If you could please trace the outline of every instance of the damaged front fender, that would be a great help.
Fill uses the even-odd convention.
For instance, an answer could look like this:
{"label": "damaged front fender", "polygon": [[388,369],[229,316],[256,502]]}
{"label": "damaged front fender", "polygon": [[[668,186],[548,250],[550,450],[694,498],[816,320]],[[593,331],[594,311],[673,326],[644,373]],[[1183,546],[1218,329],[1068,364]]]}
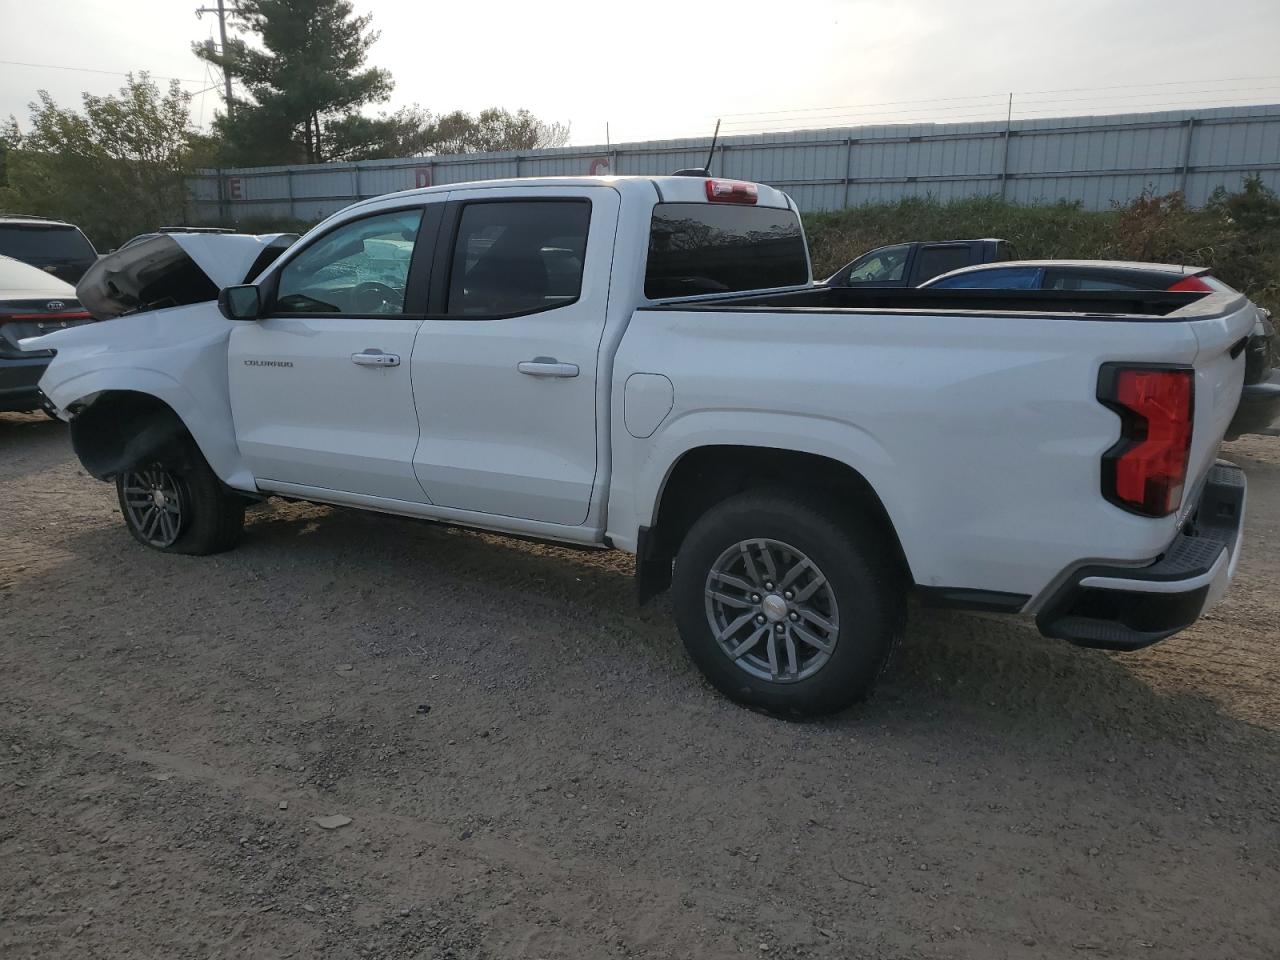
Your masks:
{"label": "damaged front fender", "polygon": [[56,408],[73,423],[74,439],[87,471],[98,477],[118,473],[126,462],[153,451],[168,440],[175,425],[187,433],[219,479],[229,487],[252,494],[257,486],[238,449],[228,393],[227,343],[233,325],[219,314],[215,303],[202,303],[126,316],[50,335],[58,352],[38,384]]}
{"label": "damaged front fender", "polygon": [[158,461],[180,464],[188,457],[188,432],[179,416],[164,403],[149,395],[125,392],[108,392],[97,397],[70,420],[70,432],[73,449],[86,471],[97,479],[106,481],[141,464]]}

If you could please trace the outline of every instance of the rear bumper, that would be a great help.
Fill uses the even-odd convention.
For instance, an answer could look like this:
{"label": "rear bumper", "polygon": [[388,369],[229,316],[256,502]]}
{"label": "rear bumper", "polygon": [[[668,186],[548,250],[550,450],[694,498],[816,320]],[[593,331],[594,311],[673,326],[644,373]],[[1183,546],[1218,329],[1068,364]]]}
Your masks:
{"label": "rear bumper", "polygon": [[47,407],[48,402],[39,389],[37,384],[51,361],[51,356],[12,358],[0,357],[0,411],[7,412],[31,411]]}
{"label": "rear bumper", "polygon": [[1035,622],[1043,635],[1084,646],[1118,650],[1136,650],[1166,638],[1190,626],[1222,597],[1234,575],[1240,554],[1247,482],[1241,469],[1219,460],[1206,480],[1197,509],[1161,557],[1146,567],[1123,567],[1098,564],[1076,570],[1041,608]]}
{"label": "rear bumper", "polygon": [[1273,373],[1271,379],[1260,383],[1244,385],[1241,398],[1237,411],[1228,428],[1226,435],[1227,439],[1234,439],[1244,434],[1261,432],[1280,419],[1280,373]]}

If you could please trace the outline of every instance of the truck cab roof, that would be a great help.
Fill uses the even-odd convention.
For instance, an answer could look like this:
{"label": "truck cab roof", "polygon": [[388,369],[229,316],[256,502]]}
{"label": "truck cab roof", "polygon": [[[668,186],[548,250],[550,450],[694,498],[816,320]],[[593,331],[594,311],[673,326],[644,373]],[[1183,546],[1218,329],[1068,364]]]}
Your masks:
{"label": "truck cab roof", "polygon": [[[611,187],[622,193],[643,192],[651,196],[655,191],[658,202],[709,202],[706,185],[707,181],[722,181],[730,183],[746,183],[722,177],[710,176],[665,175],[661,176],[570,176],[513,178],[472,182],[443,184],[407,190],[371,198],[346,209],[384,201],[390,198],[405,198],[443,194],[460,190],[509,188],[527,190],[543,187],[574,187],[597,186]],[[765,184],[751,183],[757,192],[756,206],[796,209],[786,193]]]}

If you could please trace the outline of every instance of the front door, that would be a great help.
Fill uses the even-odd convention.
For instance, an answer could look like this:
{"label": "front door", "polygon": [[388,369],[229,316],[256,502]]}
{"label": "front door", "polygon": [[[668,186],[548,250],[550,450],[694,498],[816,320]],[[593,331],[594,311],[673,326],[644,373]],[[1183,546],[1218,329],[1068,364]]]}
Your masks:
{"label": "front door", "polygon": [[535,199],[512,188],[486,188],[450,193],[433,285],[432,314],[424,321],[413,352],[414,392],[422,434],[414,460],[418,478],[432,504],[461,510],[566,525],[581,525],[587,517],[597,468],[597,361],[604,327],[619,201],[612,187],[540,187]]}
{"label": "front door", "polygon": [[411,380],[410,358],[425,308],[431,246],[443,204],[418,202],[410,207],[379,212],[343,223],[294,254],[262,284],[268,317],[236,325],[229,344],[229,384],[238,444],[252,472],[264,490],[287,484],[418,502],[425,500],[411,463],[419,432]]}

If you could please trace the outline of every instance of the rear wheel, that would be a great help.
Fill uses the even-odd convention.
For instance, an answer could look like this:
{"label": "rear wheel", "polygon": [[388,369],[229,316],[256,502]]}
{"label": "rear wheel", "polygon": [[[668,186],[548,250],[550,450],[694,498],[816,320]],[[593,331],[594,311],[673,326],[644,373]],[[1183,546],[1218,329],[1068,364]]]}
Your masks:
{"label": "rear wheel", "polygon": [[220,552],[234,547],[242,534],[245,506],[244,500],[224,488],[194,445],[188,442],[188,449],[180,460],[139,465],[118,475],[116,481],[119,502],[128,530],[140,543],[163,552],[198,555]]}
{"label": "rear wheel", "polygon": [[680,631],[689,654],[716,688],[734,700],[772,712],[812,716],[837,711],[867,696],[886,663],[901,626],[904,600],[904,578],[876,525],[832,503],[799,501],[784,494],[744,493],[716,505],[696,522],[679,550],[674,569],[673,598]]}

